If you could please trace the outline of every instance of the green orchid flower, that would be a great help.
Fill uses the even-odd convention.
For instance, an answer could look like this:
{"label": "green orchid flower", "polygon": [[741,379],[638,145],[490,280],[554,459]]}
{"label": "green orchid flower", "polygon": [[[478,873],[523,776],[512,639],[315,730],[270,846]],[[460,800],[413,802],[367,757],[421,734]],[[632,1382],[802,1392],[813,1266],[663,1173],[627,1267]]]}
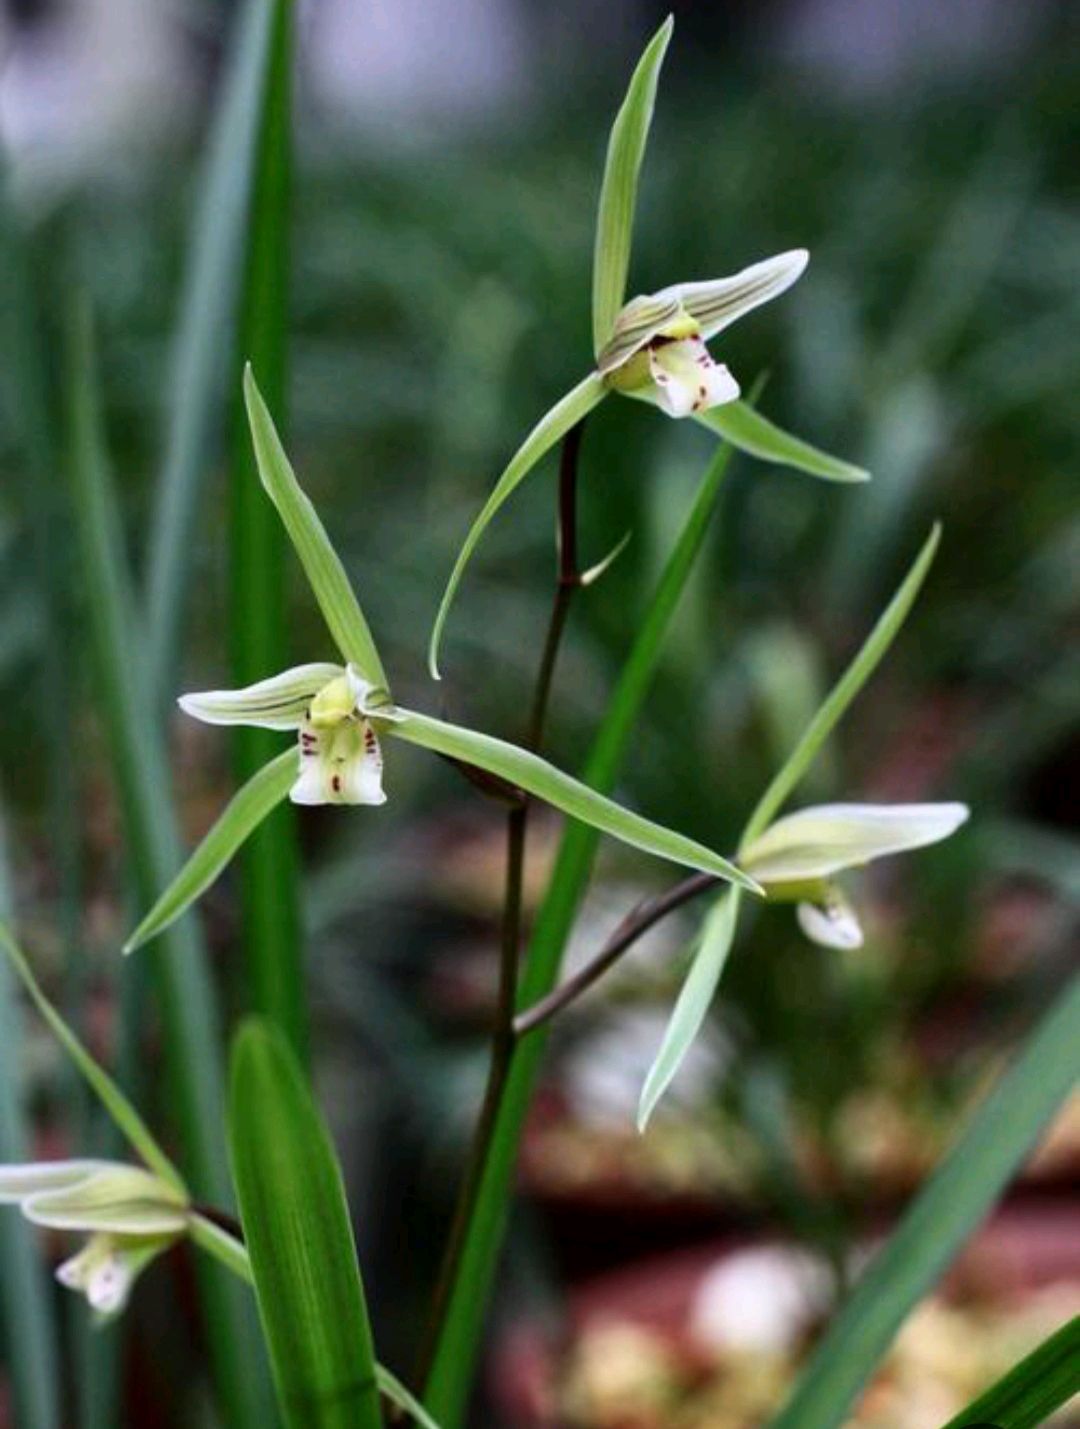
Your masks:
{"label": "green orchid flower", "polygon": [[648,402],[672,418],[693,418],[734,446],[756,457],[837,482],[867,481],[866,471],[823,452],[777,427],[740,398],[740,386],[726,366],[714,360],[706,344],[738,319],[786,291],[805,271],[809,254],[800,247],[757,262],[728,277],[677,284],[625,301],[639,175],[654,108],[659,72],[674,26],[670,16],[648,45],[636,69],[611,131],[599,204],[594,257],[592,306],[595,365],[592,370],[537,423],[505,468],[467,534],[443,594],[431,636],[428,668],[438,678],[438,655],[445,623],[466,567],[486,529],[502,505],[550,449],[612,392]]}
{"label": "green orchid flower", "polygon": [[127,942],[126,951],[132,951],[165,929],[210,885],[254,828],[286,797],[299,804],[379,805],[384,802],[382,738],[390,736],[467,763],[634,847],[713,874],[758,894],[762,892],[751,876],[705,846],[633,813],[565,774],[536,755],[507,742],[395,704],[374,640],[340,561],[311,502],[301,490],[249,368],[245,375],[245,394],[260,478],[289,534],[342,659],[340,663],[307,663],[238,690],[219,690],[183,695],[179,705],[191,716],[212,724],[246,724],[297,733],[297,745],[269,762],[244,785]]}
{"label": "green orchid flower", "polygon": [[863,934],[856,912],[834,880],[836,874],[861,867],[877,859],[938,843],[956,831],[970,816],[966,805],[955,802],[891,805],[840,803],[809,807],[779,819],[744,849],[739,862],[765,889],[769,901],[795,903],[798,923],[808,938],[827,947],[850,949],[862,946]]}
{"label": "green orchid flower", "polygon": [[183,1192],[151,1171],[124,1163],[100,1160],[70,1160],[0,1166],[0,1204],[17,1204],[28,1222],[50,1229],[84,1233],[89,1237],[83,1249],[60,1265],[55,1274],[62,1285],[84,1295],[99,1318],[108,1320],[124,1310],[136,1279],[150,1263],[189,1231],[189,1204]]}

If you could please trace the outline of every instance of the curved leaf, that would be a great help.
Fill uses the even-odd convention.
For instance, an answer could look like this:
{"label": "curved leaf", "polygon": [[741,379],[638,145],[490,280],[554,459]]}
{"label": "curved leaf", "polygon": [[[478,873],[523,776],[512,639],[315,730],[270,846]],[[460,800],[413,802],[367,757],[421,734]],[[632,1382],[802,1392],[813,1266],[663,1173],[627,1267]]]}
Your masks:
{"label": "curved leaf", "polygon": [[287,795],[297,776],[298,760],[295,747],[290,747],[265,766],[236,793],[205,837],[126,942],[123,952],[130,954],[169,927],[216,879],[252,831]]}
{"label": "curved leaf", "polygon": [[780,428],[743,401],[734,401],[712,408],[697,415],[695,419],[742,451],[759,459],[786,466],[823,479],[845,483],[860,483],[870,480],[870,473],[855,465],[832,456]]}
{"label": "curved leaf", "polygon": [[387,727],[387,732],[438,753],[476,766],[540,799],[564,813],[641,850],[710,874],[758,893],[762,892],[754,880],[727,860],[697,842],[633,813],[529,752],[494,737],[401,708],[401,718]]}
{"label": "curved leaf", "polygon": [[1033,1429],[1080,1392],[1080,1316],[1075,1316],[949,1422],[943,1429],[977,1429],[978,1425],[992,1424],[1001,1429]]}

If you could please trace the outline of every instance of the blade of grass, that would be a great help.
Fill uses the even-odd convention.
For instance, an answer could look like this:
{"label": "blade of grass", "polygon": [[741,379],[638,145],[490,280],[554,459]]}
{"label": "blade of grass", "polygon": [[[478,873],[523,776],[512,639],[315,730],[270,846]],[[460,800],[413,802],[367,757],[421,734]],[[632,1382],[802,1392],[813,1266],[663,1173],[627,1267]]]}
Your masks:
{"label": "blade of grass", "polygon": [[1000,1429],[1033,1429],[1080,1392],[1080,1316],[1076,1316],[1039,1346],[1035,1350],[949,1422],[943,1429],[970,1429],[979,1424],[993,1424]]}
{"label": "blade of grass", "polygon": [[[47,1272],[35,1242],[35,1234],[19,1215],[0,1216],[0,1300],[7,1371],[17,1423],[29,1429],[57,1429],[60,1423],[59,1382],[56,1330],[47,1285]],[[0,1162],[19,1162],[29,1159],[30,1135],[20,1100],[22,1043],[14,999],[14,985],[7,967],[0,959]],[[11,912],[5,829],[0,825],[0,918],[10,918]]]}
{"label": "blade of grass", "polygon": [[[246,278],[239,325],[238,354],[242,362],[250,360],[260,374],[264,398],[280,429],[283,425],[286,399],[293,26],[292,0],[276,0],[250,215]],[[259,484],[237,364],[232,419],[229,538],[231,664],[235,684],[241,687],[288,665],[285,601],[285,538],[279,519]],[[239,871],[248,1001],[284,1029],[299,1057],[307,1053],[307,1024],[299,909],[296,819],[293,805],[283,802],[256,829],[242,853]],[[233,737],[234,769],[239,782],[244,782],[276,755],[280,744],[271,731],[240,726]]]}
{"label": "blade of grass", "polygon": [[[88,314],[74,314],[69,335],[67,394],[68,464],[92,643],[98,671],[100,705],[121,805],[132,877],[141,902],[148,902],[179,865],[179,842],[167,794],[171,781],[135,623],[117,507],[107,468],[95,380]],[[170,1098],[179,1126],[188,1181],[197,1196],[224,1205],[230,1197],[223,1138],[223,1072],[219,1050],[219,1020],[202,940],[193,919],[178,922],[151,957],[166,1046]],[[245,1302],[219,1268],[208,1264],[200,1270],[207,1334],[228,1423],[262,1429],[266,1424],[264,1381],[254,1328]]]}
{"label": "blade of grass", "polygon": [[275,8],[265,0],[248,0],[237,27],[237,39],[210,138],[191,246],[191,260],[182,301],[169,389],[168,422],[148,564],[148,582],[150,689],[164,703],[171,685],[190,572],[196,513],[216,422],[224,409],[222,382],[227,345],[221,341],[237,292],[269,65]]}
{"label": "blade of grass", "polygon": [[1080,1070],[1080,976],[1067,985],[1028,1040],[1026,1046],[981,1105],[964,1132],[908,1208],[889,1240],[871,1263],[824,1338],[772,1429],[832,1429],[842,1422],[909,1312],[934,1285],[992,1207],[1034,1146],[1055,1111],[1074,1086]]}
{"label": "blade of grass", "polygon": [[232,1057],[229,1123],[232,1164],[257,1299],[283,1416],[292,1429],[381,1429],[382,1422],[372,1340],[342,1176],[327,1128],[309,1092],[304,1075],[283,1034],[270,1023],[252,1017],[237,1034]]}
{"label": "blade of grass", "polygon": [[[547,1040],[545,1028],[519,1043],[514,1052],[488,1160],[463,1249],[461,1270],[451,1296],[424,1393],[424,1404],[444,1429],[457,1429],[462,1423],[490,1293],[503,1239],[521,1133]],[[665,635],[702,545],[732,453],[726,445],[718,451],[702,479],[682,531],[653,594],[586,763],[583,780],[599,792],[611,790],[628,751],[635,721],[656,674]],[[600,834],[588,825],[571,822],[563,835],[554,872],[536,921],[520,983],[519,1007],[528,1007],[550,992],[558,978],[563,952],[590,878]]]}

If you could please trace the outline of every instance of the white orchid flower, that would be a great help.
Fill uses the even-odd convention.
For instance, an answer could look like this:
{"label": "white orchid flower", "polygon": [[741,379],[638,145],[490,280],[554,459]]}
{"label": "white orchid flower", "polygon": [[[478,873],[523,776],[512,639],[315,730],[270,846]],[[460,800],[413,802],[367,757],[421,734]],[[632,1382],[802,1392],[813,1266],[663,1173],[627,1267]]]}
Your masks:
{"label": "white orchid flower", "polygon": [[715,362],[705,344],[743,315],[787,290],[805,270],[810,254],[798,248],[761,261],[728,278],[670,286],[654,294],[633,299],[618,314],[611,337],[597,355],[597,370],[609,387],[652,403],[675,419],[695,415],[736,400],[741,388],[726,366]]}
{"label": "white orchid flower", "polygon": [[863,482],[868,472],[817,448],[777,426],[740,397],[740,386],[726,366],[714,360],[706,344],[739,318],[786,291],[805,270],[809,254],[801,247],[782,252],[721,279],[677,283],[626,301],[638,183],[655,104],[659,73],[674,26],[670,16],[649,43],[636,69],[612,127],[597,213],[592,286],[593,368],[537,422],[506,465],[468,531],[451,572],[435,620],[429,647],[429,669],[436,679],[442,633],[462,576],[486,529],[506,501],[557,442],[613,392],[651,403],[672,418],[692,418],[733,447],[754,457],[830,481]]}
{"label": "white orchid flower", "polygon": [[99,1317],[110,1318],[123,1311],[136,1278],[147,1265],[189,1230],[189,1205],[180,1190],[149,1170],[124,1163],[99,1160],[70,1160],[0,1166],[0,1204],[17,1204],[28,1221],[45,1228],[86,1233],[89,1239],[80,1251],[60,1265],[56,1273],[59,1283],[84,1295]]}
{"label": "white orchid flower", "polygon": [[382,753],[376,730],[377,721],[398,719],[386,696],[350,666],[311,662],[238,690],[220,690],[183,695],[178,702],[186,713],[206,723],[222,725],[247,725],[298,732],[299,771],[288,795],[294,803],[305,805],[331,804],[380,805],[387,799],[382,786]]}
{"label": "white orchid flower", "polygon": [[810,807],[778,819],[743,850],[739,864],[764,887],[769,900],[796,903],[798,922],[808,938],[825,946],[846,949],[861,947],[864,938],[856,912],[833,880],[834,875],[884,857],[936,843],[951,835],[970,815],[964,803],[952,803],[889,805],[841,803]]}

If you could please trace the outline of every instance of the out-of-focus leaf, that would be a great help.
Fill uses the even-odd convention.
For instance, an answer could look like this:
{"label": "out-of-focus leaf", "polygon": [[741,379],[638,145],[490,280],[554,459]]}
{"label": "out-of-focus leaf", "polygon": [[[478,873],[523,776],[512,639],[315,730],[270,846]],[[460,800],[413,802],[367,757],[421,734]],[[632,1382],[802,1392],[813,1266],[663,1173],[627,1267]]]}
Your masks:
{"label": "out-of-focus leaf", "polygon": [[285,799],[297,776],[297,752],[292,746],[280,754],[250,779],[235,795],[175,878],[163,892],[124,945],[124,953],[132,953],[170,926],[216,879],[252,831],[276,805]]}
{"label": "out-of-focus leaf", "polygon": [[670,14],[648,44],[635,70],[610,134],[598,211],[595,242],[592,301],[594,349],[597,356],[608,341],[624,301],[630,258],[638,181],[653,114],[660,69],[672,34],[674,22]]}
{"label": "out-of-focus leaf", "polygon": [[382,1429],[371,1335],[341,1174],[327,1131],[285,1037],[273,1026],[252,1018],[238,1034],[233,1051],[229,1125],[233,1169],[260,1313],[270,1353],[280,1407],[287,1424],[298,1429]]}
{"label": "out-of-focus leaf", "polygon": [[1028,1156],[1049,1121],[1080,1076],[1080,976],[1068,984],[922,1190],[917,1194],[830,1327],[772,1429],[830,1429],[844,1421],[854,1400],[882,1358],[907,1315],[938,1280]]}

